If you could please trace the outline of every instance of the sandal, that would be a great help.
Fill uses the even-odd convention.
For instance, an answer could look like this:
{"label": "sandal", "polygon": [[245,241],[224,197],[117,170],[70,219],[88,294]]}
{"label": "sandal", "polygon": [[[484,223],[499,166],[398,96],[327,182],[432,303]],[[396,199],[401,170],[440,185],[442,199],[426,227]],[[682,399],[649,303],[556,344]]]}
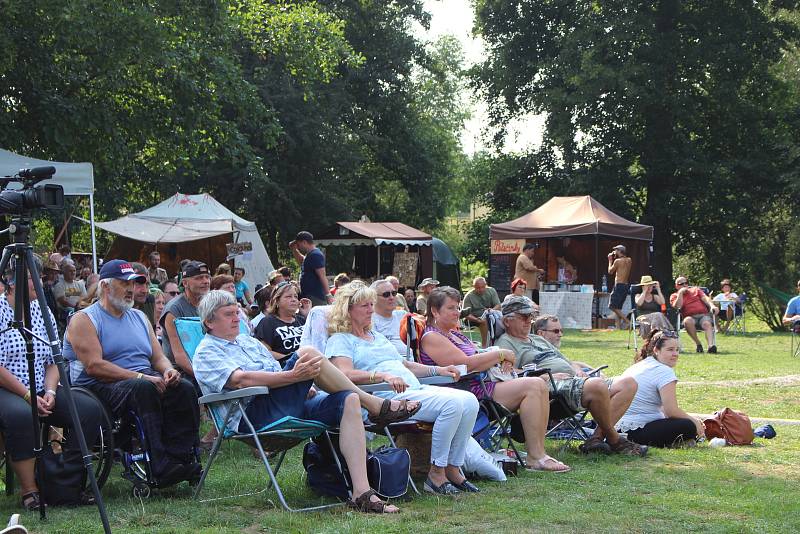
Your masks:
{"label": "sandal", "polygon": [[[524,467],[529,471],[535,471],[559,473],[563,473],[571,471],[571,467],[548,455],[545,456],[537,460],[535,460],[533,464],[528,464]],[[548,465],[555,467],[553,468],[548,467]]]}
{"label": "sandal", "polygon": [[645,457],[648,450],[648,446],[640,445],[620,436],[619,440],[613,444],[609,444],[612,452],[618,454]]}
{"label": "sandal", "polygon": [[370,489],[353,500],[352,499],[347,501],[347,506],[363,513],[376,513],[380,514],[387,513],[396,513],[400,511],[398,510],[395,512],[386,512],[387,503],[381,500],[376,501],[372,501],[371,497],[377,494],[375,490]]}
{"label": "sandal", "polygon": [[38,491],[35,491],[28,493],[21,496],[21,503],[24,508],[29,512],[38,511],[42,504],[40,495]]}
{"label": "sandal", "polygon": [[370,419],[375,426],[384,427],[392,423],[403,421],[408,419],[418,412],[421,407],[421,402],[418,402],[415,408],[408,409],[408,400],[404,399],[399,401],[399,406],[397,410],[391,410],[391,399],[385,399],[382,404],[378,415],[374,417],[370,416]]}

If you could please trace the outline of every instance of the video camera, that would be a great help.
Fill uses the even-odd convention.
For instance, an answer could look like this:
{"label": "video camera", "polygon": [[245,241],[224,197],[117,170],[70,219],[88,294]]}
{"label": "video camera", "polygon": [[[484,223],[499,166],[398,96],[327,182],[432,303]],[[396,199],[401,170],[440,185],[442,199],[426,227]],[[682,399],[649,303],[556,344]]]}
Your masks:
{"label": "video camera", "polygon": [[[28,169],[21,169],[16,176],[0,178],[0,214],[21,214],[31,210],[42,208],[47,209],[64,209],[64,195],[62,186],[55,184],[35,185],[40,181],[51,179],[56,170],[53,166],[47,166]],[[22,184],[22,188],[12,190],[7,188],[11,182],[18,182]]]}

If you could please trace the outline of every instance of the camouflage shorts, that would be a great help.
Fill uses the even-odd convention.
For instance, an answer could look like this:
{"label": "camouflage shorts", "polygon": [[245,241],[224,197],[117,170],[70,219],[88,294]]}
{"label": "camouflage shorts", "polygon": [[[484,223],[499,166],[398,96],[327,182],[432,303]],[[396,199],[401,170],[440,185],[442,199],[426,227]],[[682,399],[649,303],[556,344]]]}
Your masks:
{"label": "camouflage shorts", "polygon": [[[555,380],[552,395],[559,395],[564,399],[568,407],[575,412],[586,409],[581,402],[584,386],[589,377],[572,377],[574,378],[563,380]],[[609,389],[612,385],[615,378],[604,378],[600,377],[600,379],[605,381]]]}

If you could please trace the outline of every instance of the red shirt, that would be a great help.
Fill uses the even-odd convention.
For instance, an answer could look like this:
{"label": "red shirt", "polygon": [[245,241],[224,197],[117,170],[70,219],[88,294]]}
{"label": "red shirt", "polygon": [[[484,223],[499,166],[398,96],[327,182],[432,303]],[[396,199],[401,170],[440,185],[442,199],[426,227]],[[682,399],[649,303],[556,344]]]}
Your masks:
{"label": "red shirt", "polygon": [[[705,295],[699,287],[691,287],[683,294],[682,305],[680,311],[683,316],[687,316],[705,314],[709,314],[709,309],[703,298]],[[670,297],[670,304],[674,306],[674,304],[678,297],[677,293],[673,293]]]}

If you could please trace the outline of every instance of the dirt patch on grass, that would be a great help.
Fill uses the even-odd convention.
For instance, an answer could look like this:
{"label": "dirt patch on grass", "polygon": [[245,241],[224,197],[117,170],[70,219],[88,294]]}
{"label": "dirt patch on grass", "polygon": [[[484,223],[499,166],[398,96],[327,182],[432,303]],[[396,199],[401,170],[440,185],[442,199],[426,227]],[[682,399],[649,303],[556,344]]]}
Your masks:
{"label": "dirt patch on grass", "polygon": [[786,375],[786,376],[733,380],[705,381],[681,381],[681,386],[714,386],[731,387],[753,385],[765,384],[781,386],[789,386],[800,385],[800,375]]}

